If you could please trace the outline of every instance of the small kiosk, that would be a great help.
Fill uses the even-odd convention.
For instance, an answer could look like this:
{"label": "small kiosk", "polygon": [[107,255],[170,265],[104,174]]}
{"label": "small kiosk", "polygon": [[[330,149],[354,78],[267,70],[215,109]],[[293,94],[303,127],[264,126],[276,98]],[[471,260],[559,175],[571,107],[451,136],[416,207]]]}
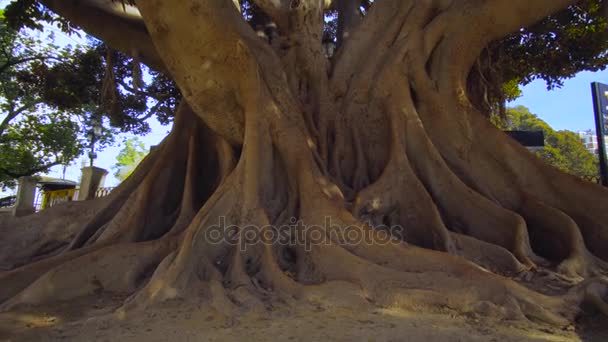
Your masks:
{"label": "small kiosk", "polygon": [[47,177],[40,177],[37,183],[42,192],[42,200],[40,208],[42,210],[63,202],[73,201],[77,199],[77,188],[76,190],[77,183],[72,181]]}

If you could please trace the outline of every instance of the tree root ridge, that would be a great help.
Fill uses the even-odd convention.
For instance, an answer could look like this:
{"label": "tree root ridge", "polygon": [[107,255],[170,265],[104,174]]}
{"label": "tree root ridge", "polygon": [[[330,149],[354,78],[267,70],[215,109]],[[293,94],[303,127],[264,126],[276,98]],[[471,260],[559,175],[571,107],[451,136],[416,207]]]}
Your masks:
{"label": "tree root ridge", "polygon": [[[421,136],[424,127],[405,112],[393,110],[391,115],[392,139],[391,156],[380,178],[360,192],[352,206],[348,206],[339,189],[318,171],[313,153],[293,153],[280,132],[292,128],[253,119],[248,121],[243,149],[238,162],[225,176],[215,175],[221,182],[198,210],[195,197],[188,189],[198,188],[192,175],[204,171],[197,162],[197,134],[188,134],[183,170],[185,174],[179,214],[163,235],[125,235],[119,238],[107,238],[114,228],[104,230],[99,237],[85,246],[3,275],[4,284],[12,284],[12,294],[4,298],[3,309],[55,300],[65,300],[102,291],[131,294],[117,314],[124,315],[167,300],[202,300],[229,316],[252,311],[264,312],[275,301],[286,303],[306,299],[309,292],[334,283],[352,283],[358,287],[362,297],[378,306],[401,307],[409,309],[447,307],[463,313],[490,316],[499,319],[524,319],[565,326],[578,314],[578,304],[591,305],[605,312],[605,282],[587,280],[559,298],[541,295],[496,274],[518,275],[529,269],[522,261],[515,245],[483,235],[482,226],[488,222],[509,222],[506,218],[519,216],[488,201],[461,182],[441,160],[426,136]],[[559,211],[537,202],[531,210],[521,213],[528,222],[555,227],[554,222],[541,220],[545,210],[561,223]],[[460,210],[482,210],[483,217],[456,225],[467,218],[457,212],[450,196],[462,196],[468,193],[470,206],[460,206]],[[290,216],[302,223],[289,232],[284,242],[268,239]],[[580,254],[573,253],[585,244],[580,236],[560,267],[581,274],[581,270],[569,264],[579,261]],[[211,233],[217,228],[218,218],[223,218],[222,225],[237,227],[232,239],[210,240]],[[427,156],[436,158],[434,169],[413,152],[420,148],[421,140]],[[385,223],[405,226],[404,232],[382,231],[377,227]],[[348,233],[372,237],[369,241],[352,241]],[[300,244],[286,244],[299,234],[309,238]],[[247,227],[260,227],[259,236],[247,236]],[[429,204],[423,208],[403,195],[404,191],[417,200]],[[322,243],[313,234],[318,232],[304,227],[321,227]],[[572,222],[554,229],[572,230]],[[300,131],[290,131],[296,142]],[[331,227],[324,225],[327,217],[332,219]],[[517,232],[505,225],[504,232]],[[208,164],[219,169],[220,162]],[[131,209],[137,218],[138,209]]]}
{"label": "tree root ridge", "polygon": [[[292,56],[278,56],[244,25],[229,29],[229,36],[205,37],[220,34],[212,22],[236,17],[233,7],[221,7],[219,16],[199,23],[206,29],[190,30],[173,12],[194,20],[207,13],[180,6],[173,11],[155,11],[162,1],[141,1],[142,19],[152,26],[170,22],[177,29],[148,28],[156,45],[164,48],[161,56],[184,95],[172,133],[112,195],[105,199],[76,205],[96,207],[73,221],[82,229],[51,237],[13,258],[3,254],[2,264],[11,269],[0,274],[2,309],[67,299],[103,291],[130,295],[118,313],[122,315],[168,300],[201,300],[228,316],[266,308],[274,301],[287,303],[305,299],[313,291],[347,283],[365,300],[380,306],[443,308],[504,319],[526,319],[561,325],[571,324],[583,304],[607,313],[605,277],[608,210],[601,204],[608,191],[576,181],[546,166],[488,124],[468,101],[462,83],[467,74],[456,67],[467,64],[467,54],[448,37],[449,18],[451,1],[386,1],[376,3],[367,18],[390,17],[388,25],[379,25],[359,38],[346,40],[343,55],[338,54],[329,73],[315,41],[303,41]],[[545,277],[559,286],[553,291],[536,292],[532,283]],[[42,228],[57,209],[36,216],[31,222]],[[222,42],[210,57],[201,46]],[[197,58],[178,60],[184,48]],[[312,60],[304,66],[289,66],[300,60]],[[215,71],[204,65],[222,64]],[[361,52],[378,46],[369,56]]]}

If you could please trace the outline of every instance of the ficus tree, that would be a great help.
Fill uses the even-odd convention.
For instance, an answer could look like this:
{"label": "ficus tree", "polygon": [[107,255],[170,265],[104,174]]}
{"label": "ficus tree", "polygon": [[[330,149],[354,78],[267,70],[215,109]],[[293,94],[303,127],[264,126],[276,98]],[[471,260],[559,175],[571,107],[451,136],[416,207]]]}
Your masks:
{"label": "ficus tree", "polygon": [[[554,76],[566,78],[572,61],[559,59],[565,32],[579,21],[579,12],[590,17],[587,24],[598,28],[589,34],[604,35],[602,3],[567,0],[335,0],[258,0],[244,2],[223,0],[143,0],[116,2],[98,1],[28,0],[16,2],[26,15],[16,18],[54,13],[175,82],[181,94],[172,132],[110,196],[98,200],[67,204],[24,219],[7,220],[2,229],[2,261],[7,271],[0,275],[3,308],[68,299],[101,291],[131,294],[123,309],[127,312],[167,299],[204,299],[229,315],[279,299],[305,298],[309,290],[319,291],[333,284],[355,284],[365,298],[377,305],[443,307],[491,316],[569,324],[579,312],[579,305],[585,301],[608,313],[604,300],[608,234],[607,190],[549,166],[492,125],[487,118],[488,83],[500,88],[504,83],[485,76],[497,60],[487,56],[492,51],[506,50],[504,58],[527,54],[512,42],[529,43],[535,53],[546,53],[563,65]],[[535,277],[540,283],[566,279],[552,296],[534,291],[514,280]],[[530,67],[516,73],[520,79],[544,74],[541,69]],[[327,34],[337,49],[327,49]],[[557,45],[535,42],[543,37]],[[502,71],[503,82],[514,79]],[[566,39],[573,50],[578,41]]]}

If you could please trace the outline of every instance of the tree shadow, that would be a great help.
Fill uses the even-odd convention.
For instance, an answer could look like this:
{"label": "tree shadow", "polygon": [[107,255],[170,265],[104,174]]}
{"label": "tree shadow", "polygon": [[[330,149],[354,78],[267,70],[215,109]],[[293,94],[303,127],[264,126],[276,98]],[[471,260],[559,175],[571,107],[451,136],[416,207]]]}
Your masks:
{"label": "tree shadow", "polygon": [[608,317],[605,316],[598,313],[594,313],[593,315],[586,315],[578,319],[576,323],[576,334],[580,337],[582,341],[589,342],[595,342],[608,341]]}

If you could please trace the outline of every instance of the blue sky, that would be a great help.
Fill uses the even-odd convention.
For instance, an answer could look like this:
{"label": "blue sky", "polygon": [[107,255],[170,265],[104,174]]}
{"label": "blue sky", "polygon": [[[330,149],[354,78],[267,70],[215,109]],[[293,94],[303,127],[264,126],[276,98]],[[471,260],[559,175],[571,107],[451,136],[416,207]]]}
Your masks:
{"label": "blue sky", "polygon": [[[121,182],[113,176],[114,170],[110,169],[116,162],[116,158],[119,153],[125,146],[123,140],[126,138],[136,137],[136,135],[130,134],[120,134],[115,137],[115,141],[114,145],[107,148],[100,152],[97,152],[98,158],[94,160],[94,165],[105,169],[109,171],[104,186],[111,187],[118,185]],[[171,129],[171,125],[163,126],[155,119],[151,119],[147,121],[151,128],[151,132],[144,136],[137,136],[145,145],[148,150],[151,146],[159,144]],[[65,179],[76,181],[78,180],[81,172],[80,169],[83,162],[88,166],[88,157],[82,155],[78,160],[74,161],[66,170]],[[63,178],[63,166],[53,167],[51,171],[45,175],[57,178]],[[88,149],[85,153],[87,155]]]}
{"label": "blue sky", "polygon": [[582,72],[578,74],[573,79],[566,80],[562,88],[551,91],[547,91],[545,82],[541,80],[535,81],[523,88],[523,96],[510,104],[508,106],[523,105],[529,108],[532,113],[536,114],[556,130],[569,130],[574,131],[590,129],[595,129],[590,82],[595,82],[608,83],[608,70],[597,72]]}

